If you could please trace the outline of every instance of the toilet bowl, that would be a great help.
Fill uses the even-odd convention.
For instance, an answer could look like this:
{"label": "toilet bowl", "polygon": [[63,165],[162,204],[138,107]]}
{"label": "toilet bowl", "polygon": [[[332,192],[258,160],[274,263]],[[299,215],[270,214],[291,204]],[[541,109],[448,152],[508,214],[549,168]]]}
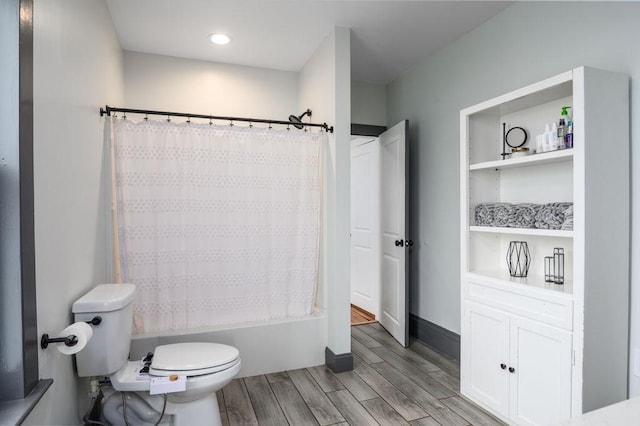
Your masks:
{"label": "toilet bowl", "polygon": [[[110,386],[103,386],[103,419],[114,425],[126,424],[135,425],[156,424],[161,417],[161,423],[179,426],[205,424],[218,426],[222,424],[216,393],[232,380],[240,372],[241,362],[239,351],[234,347],[217,343],[197,342],[164,345],[156,347],[153,354],[146,357],[148,366],[140,360],[128,361],[130,345],[135,286],[131,284],[101,284],[75,302],[72,309],[76,321],[89,321],[99,315],[100,321],[94,327],[93,336],[84,349],[76,354],[78,377],[109,377]],[[152,395],[160,390],[150,385],[152,379],[174,376],[185,376],[186,389],[174,392],[161,388],[166,395]]]}
{"label": "toilet bowl", "polygon": [[[162,425],[165,420],[174,426],[203,424],[212,425],[221,425],[220,410],[215,392],[221,389],[237,375],[241,366],[238,350],[230,346],[212,343],[181,343],[156,347],[148,377],[166,377],[174,374],[186,376],[186,390],[167,394],[167,404],[164,411]],[[162,414],[163,399],[158,395],[150,395],[150,380],[141,380],[139,372],[142,366],[141,361],[130,361],[109,378],[113,389],[105,394],[103,401],[103,413],[105,420],[114,425],[124,424],[123,401],[121,392],[125,392],[127,404],[127,423],[144,425],[156,423]]]}

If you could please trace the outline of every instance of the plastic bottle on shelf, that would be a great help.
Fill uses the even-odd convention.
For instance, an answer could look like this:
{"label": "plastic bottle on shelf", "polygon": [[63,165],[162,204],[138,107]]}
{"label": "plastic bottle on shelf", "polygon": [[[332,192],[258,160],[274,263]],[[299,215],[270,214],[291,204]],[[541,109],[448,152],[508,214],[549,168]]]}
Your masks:
{"label": "plastic bottle on shelf", "polygon": [[557,149],[564,149],[565,147],[566,125],[566,123],[564,118],[560,118],[558,123],[557,130]]}
{"label": "plastic bottle on shelf", "polygon": [[545,152],[544,146],[545,138],[546,137],[545,133],[541,133],[536,135],[536,153],[540,153]]}
{"label": "plastic bottle on shelf", "polygon": [[559,149],[558,138],[558,129],[557,125],[554,121],[551,125],[551,128],[548,136],[550,140],[550,150],[555,150]]}
{"label": "plastic bottle on shelf", "polygon": [[545,128],[543,133],[542,135],[543,147],[542,152],[546,152],[552,150],[551,140],[550,139],[551,129],[549,123],[545,124]]}
{"label": "plastic bottle on shelf", "polygon": [[566,146],[566,142],[567,126],[569,119],[568,111],[566,111],[572,107],[569,106],[561,107],[561,115],[558,124],[557,130],[557,134],[558,144],[557,149],[564,149]]}
{"label": "plastic bottle on shelf", "polygon": [[573,148],[573,123],[572,119],[569,119],[567,127],[567,132],[565,138],[565,146],[568,148]]}

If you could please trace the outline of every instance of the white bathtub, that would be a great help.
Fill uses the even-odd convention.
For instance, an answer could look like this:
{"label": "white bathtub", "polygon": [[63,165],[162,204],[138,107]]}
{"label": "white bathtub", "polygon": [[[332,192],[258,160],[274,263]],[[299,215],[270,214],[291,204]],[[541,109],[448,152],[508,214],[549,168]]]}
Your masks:
{"label": "white bathtub", "polygon": [[219,327],[221,328],[202,329],[176,334],[134,336],[131,343],[131,359],[139,359],[159,345],[186,342],[210,342],[227,344],[238,348],[242,361],[242,369],[237,377],[246,377],[325,364],[325,349],[327,345],[327,320],[325,311],[301,318]]}

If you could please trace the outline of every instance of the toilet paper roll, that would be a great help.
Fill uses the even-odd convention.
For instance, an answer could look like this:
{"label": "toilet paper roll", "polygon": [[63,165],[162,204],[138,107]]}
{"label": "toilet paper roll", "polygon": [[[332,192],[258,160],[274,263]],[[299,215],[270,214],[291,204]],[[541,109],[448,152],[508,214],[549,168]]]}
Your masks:
{"label": "toilet paper roll", "polygon": [[63,343],[57,343],[56,345],[58,350],[65,355],[70,355],[75,354],[82,350],[86,345],[88,341],[92,338],[93,330],[91,326],[84,322],[76,322],[65,328],[59,333],[58,337],[66,337],[74,334],[78,340],[74,346],[67,346]]}

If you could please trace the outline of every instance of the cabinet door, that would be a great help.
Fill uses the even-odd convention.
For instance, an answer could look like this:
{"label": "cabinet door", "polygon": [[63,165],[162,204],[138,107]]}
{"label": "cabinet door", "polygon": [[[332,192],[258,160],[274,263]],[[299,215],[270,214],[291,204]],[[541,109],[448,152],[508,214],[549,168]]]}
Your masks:
{"label": "cabinet door", "polygon": [[504,417],[508,417],[509,401],[509,384],[510,376],[508,372],[509,338],[509,316],[503,312],[472,302],[466,301],[464,311],[464,329],[462,335],[462,359],[463,393]]}
{"label": "cabinet door", "polygon": [[537,425],[555,424],[570,418],[572,346],[571,333],[516,316],[512,316],[510,322],[510,347],[510,366],[513,370],[510,375],[510,418],[518,424]]}

